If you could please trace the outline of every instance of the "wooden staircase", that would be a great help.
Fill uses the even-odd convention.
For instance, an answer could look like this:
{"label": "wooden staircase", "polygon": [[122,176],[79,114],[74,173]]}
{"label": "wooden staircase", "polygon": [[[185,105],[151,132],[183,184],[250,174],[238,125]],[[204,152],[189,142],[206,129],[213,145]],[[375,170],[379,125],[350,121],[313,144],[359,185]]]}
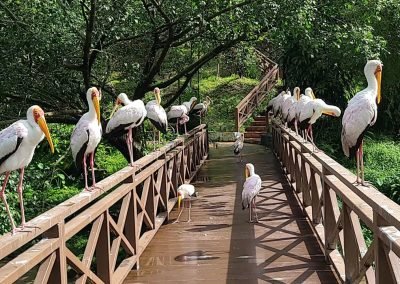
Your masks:
{"label": "wooden staircase", "polygon": [[250,126],[245,128],[245,132],[244,135],[245,139],[245,143],[258,144],[260,144],[262,135],[265,135],[267,131],[267,121],[265,116],[256,116]]}

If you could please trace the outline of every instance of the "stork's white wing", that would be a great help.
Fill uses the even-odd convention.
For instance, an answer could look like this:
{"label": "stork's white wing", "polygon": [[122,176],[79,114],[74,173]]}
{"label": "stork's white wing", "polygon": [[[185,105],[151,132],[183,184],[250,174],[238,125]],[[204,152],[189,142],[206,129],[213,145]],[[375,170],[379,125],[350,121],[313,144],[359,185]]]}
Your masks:
{"label": "stork's white wing", "polygon": [[243,186],[242,197],[242,203],[245,208],[249,205],[251,201],[259,192],[261,188],[261,178],[257,175],[255,174],[246,179],[246,180]]}
{"label": "stork's white wing", "polygon": [[375,102],[367,93],[362,91],[350,100],[347,108],[345,109],[342,121],[342,141],[343,151],[346,147],[350,148],[356,145],[357,140],[367,127],[374,124],[376,120],[377,114],[377,106]]}
{"label": "stork's white wing", "polygon": [[28,130],[24,124],[24,121],[20,120],[12,124],[11,125],[0,132],[0,161],[8,155],[12,153],[17,149],[18,143],[21,143],[21,139],[25,138],[28,134]]}
{"label": "stork's white wing", "polygon": [[291,96],[290,98],[286,99],[283,104],[282,107],[282,115],[284,119],[287,119],[289,112],[290,109],[293,104],[294,100],[293,96],[292,98]]}
{"label": "stork's white wing", "polygon": [[313,116],[314,112],[314,106],[313,101],[310,100],[302,105],[301,108],[299,115],[299,121],[301,122],[307,119],[309,119]]}
{"label": "stork's white wing", "polygon": [[106,133],[110,132],[114,129],[122,125],[132,125],[137,126],[141,124],[146,116],[147,112],[143,102],[140,100],[136,100],[131,103],[119,109],[113,116],[109,121],[106,128]]}
{"label": "stork's white wing", "polygon": [[168,119],[175,118],[180,118],[182,115],[187,113],[187,108],[185,106],[181,105],[175,105],[177,106],[172,106],[169,111],[167,115]]}
{"label": "stork's white wing", "polygon": [[89,128],[88,113],[85,113],[78,122],[73,131],[71,137],[71,149],[74,160],[76,159],[76,156],[83,145],[88,142],[89,139],[88,126]]}
{"label": "stork's white wing", "polygon": [[201,110],[206,108],[204,103],[199,103],[195,105],[193,109],[196,110]]}
{"label": "stork's white wing", "polygon": [[163,107],[159,105],[158,104],[158,103],[154,101],[151,101],[146,104],[147,117],[162,124],[167,124],[167,115]]}

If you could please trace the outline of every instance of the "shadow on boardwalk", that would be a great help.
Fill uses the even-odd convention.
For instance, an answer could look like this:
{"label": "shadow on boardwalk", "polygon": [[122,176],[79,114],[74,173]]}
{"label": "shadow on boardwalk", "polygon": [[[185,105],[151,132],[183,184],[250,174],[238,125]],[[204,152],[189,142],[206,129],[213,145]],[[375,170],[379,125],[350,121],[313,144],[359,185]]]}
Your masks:
{"label": "shadow on boardwalk", "polygon": [[[245,161],[255,164],[256,173],[260,175],[263,181],[263,187],[257,201],[260,224],[248,224],[248,212],[241,209],[241,192],[244,179],[244,163],[237,163],[229,144],[220,144],[219,148],[210,150],[210,159],[203,167],[199,174],[196,186],[200,194],[199,198],[193,202],[191,223],[182,222],[178,224],[172,224],[176,216],[176,209],[171,215],[170,223],[162,227],[140,259],[140,269],[130,273],[125,283],[276,283],[338,283],[337,279],[331,267],[325,263],[325,259],[309,224],[303,215],[294,194],[283,181],[279,166],[271,152],[264,147],[256,145],[245,145]],[[185,212],[180,220],[185,221],[186,216]]]}

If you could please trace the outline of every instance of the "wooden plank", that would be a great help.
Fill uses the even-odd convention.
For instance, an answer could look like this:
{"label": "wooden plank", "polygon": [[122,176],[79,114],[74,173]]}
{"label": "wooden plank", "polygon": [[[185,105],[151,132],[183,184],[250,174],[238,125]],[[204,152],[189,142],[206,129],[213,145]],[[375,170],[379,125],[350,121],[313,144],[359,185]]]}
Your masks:
{"label": "wooden plank", "polygon": [[56,252],[53,252],[40,266],[34,282],[34,284],[44,284],[48,283],[50,275],[56,259]]}

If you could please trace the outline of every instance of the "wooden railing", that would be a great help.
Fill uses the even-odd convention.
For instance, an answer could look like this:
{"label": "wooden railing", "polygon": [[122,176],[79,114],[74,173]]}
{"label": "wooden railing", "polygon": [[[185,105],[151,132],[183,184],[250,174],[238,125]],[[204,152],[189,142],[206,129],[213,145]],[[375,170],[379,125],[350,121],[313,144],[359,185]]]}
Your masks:
{"label": "wooden railing", "polygon": [[[325,256],[335,267],[343,282],[350,283],[358,283],[362,281],[369,283],[400,283],[400,206],[385,196],[372,186],[365,187],[355,185],[356,176],[322,152],[312,153],[312,145],[301,143],[301,138],[283,127],[274,123],[272,127],[273,143],[273,148],[291,185],[303,207],[304,212],[312,223],[316,234],[324,248]],[[364,235],[368,230],[373,238],[371,243],[366,242]]]}
{"label": "wooden railing", "polygon": [[[176,203],[177,187],[181,184],[192,180],[208,155],[208,133],[205,125],[200,125],[183,138],[178,138],[159,150],[135,162],[133,167],[127,167],[110,176],[97,184],[98,188],[92,192],[83,192],[28,222],[28,226],[34,228],[31,232],[19,232],[14,235],[9,234],[0,237],[0,260],[3,265],[0,269],[0,283],[12,283],[22,278],[24,283],[33,278],[35,283],[65,283],[73,281],[77,283],[121,283],[134,266],[139,267],[139,258],[161,225],[168,221],[169,213]],[[88,240],[84,249],[77,250],[76,245],[79,237]]]}
{"label": "wooden railing", "polygon": [[240,127],[245,123],[259,105],[265,98],[268,92],[274,87],[277,82],[279,76],[279,72],[278,65],[274,62],[258,51],[255,51],[261,54],[263,72],[265,75],[257,86],[254,87],[246,97],[242,99],[240,103],[236,106],[235,111],[235,127],[236,131],[240,131]]}

